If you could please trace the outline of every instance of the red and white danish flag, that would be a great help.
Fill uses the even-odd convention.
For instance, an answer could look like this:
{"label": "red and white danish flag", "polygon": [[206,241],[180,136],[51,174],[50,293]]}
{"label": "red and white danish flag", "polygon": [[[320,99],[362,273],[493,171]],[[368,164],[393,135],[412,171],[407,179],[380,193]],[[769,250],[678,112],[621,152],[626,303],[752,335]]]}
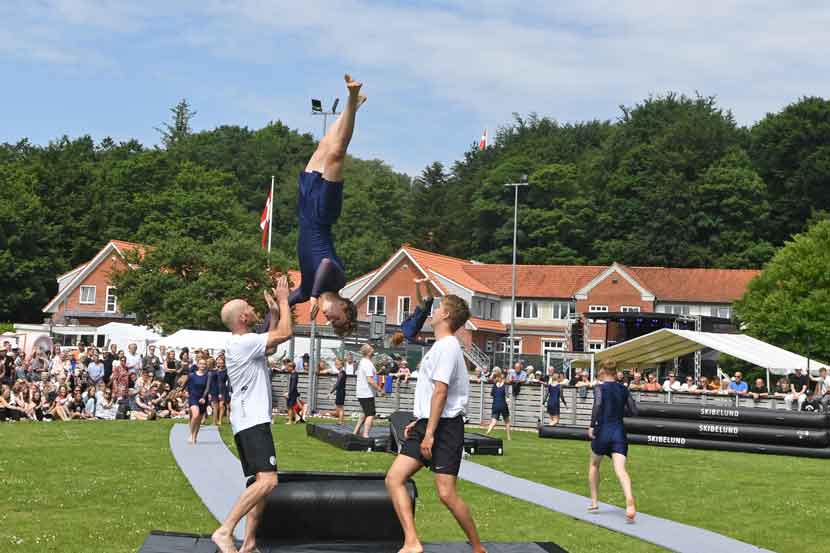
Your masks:
{"label": "red and white danish flag", "polygon": [[262,230],[262,241],[261,246],[265,248],[268,241],[268,234],[270,230],[270,223],[272,215],[272,191],[269,191],[264,210],[261,217],[260,226]]}
{"label": "red and white danish flag", "polygon": [[485,150],[487,146],[487,129],[484,129],[484,131],[479,143],[479,150]]}

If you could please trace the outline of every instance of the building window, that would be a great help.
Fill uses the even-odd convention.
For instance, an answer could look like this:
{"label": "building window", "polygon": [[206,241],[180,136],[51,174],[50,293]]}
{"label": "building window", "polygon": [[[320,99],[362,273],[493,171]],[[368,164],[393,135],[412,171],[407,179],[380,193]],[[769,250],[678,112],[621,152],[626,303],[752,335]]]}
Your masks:
{"label": "building window", "polygon": [[603,342],[599,341],[589,341],[588,347],[589,345],[589,351],[596,352],[601,351],[604,349],[603,344]]}
{"label": "building window", "polygon": [[485,352],[490,353],[492,353],[494,347],[493,340],[486,340],[485,347]]}
{"label": "building window", "polygon": [[565,343],[564,339],[547,339],[542,341],[542,354],[546,363],[550,353],[558,351],[565,351]]}
{"label": "building window", "polygon": [[538,303],[529,301],[517,301],[515,305],[515,317],[521,319],[538,319]]}
{"label": "building window", "polygon": [[[499,341],[498,344],[498,353],[509,353],[510,338],[506,338]],[[515,356],[521,354],[521,350],[522,338],[513,338],[513,352]]]}
{"label": "building window", "polygon": [[621,307],[621,312],[624,312],[637,313],[641,312],[641,308],[638,306],[628,306],[624,305],[622,306]]}
{"label": "building window", "polygon": [[113,287],[107,287],[106,298],[106,304],[105,311],[108,313],[115,313],[117,310],[117,297],[115,293],[116,289]]}
{"label": "building window", "polygon": [[608,312],[609,310],[607,305],[589,305],[589,312],[595,313],[598,312]]}
{"label": "building window", "polygon": [[712,317],[717,317],[727,319],[731,318],[731,308],[723,306],[710,306],[710,312]]}
{"label": "building window", "polygon": [[661,312],[678,315],[689,315],[691,308],[689,304],[663,304],[659,310]]}
{"label": "building window", "polygon": [[397,308],[398,324],[400,324],[410,316],[411,312],[411,298],[408,296],[399,296],[397,302]]}
{"label": "building window", "polygon": [[92,285],[93,286],[80,286],[80,304],[95,304],[96,300],[96,286]]}
{"label": "building window", "polygon": [[497,320],[498,318],[498,308],[499,304],[496,302],[490,302],[489,305],[489,314],[488,319],[491,320]]}
{"label": "building window", "polygon": [[386,315],[385,306],[385,296],[369,296],[367,303],[367,315]]}
{"label": "building window", "polygon": [[552,303],[552,319],[557,320],[564,320],[568,319],[569,315],[575,312],[575,307],[574,303],[570,302],[562,302],[556,301]]}

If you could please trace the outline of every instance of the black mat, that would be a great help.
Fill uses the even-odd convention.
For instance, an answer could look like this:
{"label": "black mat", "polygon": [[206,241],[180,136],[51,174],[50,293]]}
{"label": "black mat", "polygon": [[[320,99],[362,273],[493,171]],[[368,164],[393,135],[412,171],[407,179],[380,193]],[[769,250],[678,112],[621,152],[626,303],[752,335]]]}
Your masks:
{"label": "black mat", "polygon": [[328,423],[320,424],[307,424],[306,432],[308,436],[312,436],[342,449],[353,451],[380,451],[385,452],[390,451],[391,434],[389,426],[374,426],[370,432],[368,438],[353,434],[354,426]]}
{"label": "black mat", "polygon": [[[396,553],[402,544],[385,542],[342,542],[340,543],[294,543],[258,545],[261,553]],[[152,531],[137,553],[216,553],[217,549],[208,536],[178,533]],[[567,553],[567,551],[550,542],[510,543],[485,542],[485,546],[489,553]],[[469,544],[461,542],[424,543],[425,553],[469,553],[470,548]]]}
{"label": "black mat", "polygon": [[[503,441],[499,438],[487,436],[483,434],[471,432],[465,432],[464,437],[464,448],[465,452],[471,455],[503,455]],[[399,445],[404,441],[403,432],[404,427],[415,419],[413,413],[402,411],[397,411],[389,417],[392,434],[392,441],[389,448],[393,451],[399,451]]]}

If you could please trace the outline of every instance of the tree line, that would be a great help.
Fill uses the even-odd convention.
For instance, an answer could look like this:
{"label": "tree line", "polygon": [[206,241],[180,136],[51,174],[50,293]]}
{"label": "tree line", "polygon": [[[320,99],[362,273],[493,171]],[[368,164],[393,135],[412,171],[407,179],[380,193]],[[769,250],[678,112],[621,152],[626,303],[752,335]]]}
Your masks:
{"label": "tree line", "polygon": [[[395,171],[380,160],[349,159],[345,172],[346,186],[343,213],[335,231],[339,256],[345,260],[350,278],[377,267],[404,241],[424,249],[487,262],[510,262],[512,246],[513,191],[503,185],[526,176],[529,186],[519,190],[519,263],[550,264],[619,263],[681,267],[761,267],[794,235],[828,216],[830,196],[830,100],[807,96],[748,127],[737,124],[732,114],[711,97],[689,97],[671,93],[622,108],[617,120],[562,124],[548,117],[518,115],[496,133],[494,145],[481,152],[472,145],[462,158],[448,167],[434,162],[413,178]],[[185,326],[218,327],[217,303],[232,291],[258,300],[257,282],[264,277],[265,257],[259,246],[259,219],[272,173],[276,178],[272,264],[296,268],[296,178],[317,144],[311,135],[299,133],[277,121],[258,129],[229,125],[195,133],[190,126],[195,113],[183,100],[160,130],[163,145],[151,148],[136,141],[61,137],[42,147],[26,140],[0,145],[0,320],[39,321],[42,307],[56,291],[55,276],[91,258],[106,241],[114,238],[153,245],[140,272],[120,280],[119,301],[146,322],[163,322],[166,330]]]}

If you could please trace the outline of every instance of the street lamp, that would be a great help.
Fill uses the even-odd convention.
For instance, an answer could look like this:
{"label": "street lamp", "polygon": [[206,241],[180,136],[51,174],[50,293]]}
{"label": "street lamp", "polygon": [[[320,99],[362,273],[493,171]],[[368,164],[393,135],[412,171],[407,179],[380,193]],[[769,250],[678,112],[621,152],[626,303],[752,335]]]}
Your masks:
{"label": "street lamp", "polygon": [[336,98],[333,103],[330,111],[324,111],[322,106],[322,102],[318,99],[311,99],[311,115],[323,115],[323,136],[325,136],[327,127],[327,117],[330,115],[336,115],[336,110],[338,106],[339,102],[339,98]]}
{"label": "street lamp", "polygon": [[513,247],[512,270],[511,307],[511,319],[509,341],[509,361],[508,370],[513,369],[514,357],[514,336],[515,314],[516,276],[516,262],[517,240],[517,220],[518,190],[520,186],[528,186],[527,175],[522,175],[519,182],[507,183],[503,186],[514,188],[514,210]]}

